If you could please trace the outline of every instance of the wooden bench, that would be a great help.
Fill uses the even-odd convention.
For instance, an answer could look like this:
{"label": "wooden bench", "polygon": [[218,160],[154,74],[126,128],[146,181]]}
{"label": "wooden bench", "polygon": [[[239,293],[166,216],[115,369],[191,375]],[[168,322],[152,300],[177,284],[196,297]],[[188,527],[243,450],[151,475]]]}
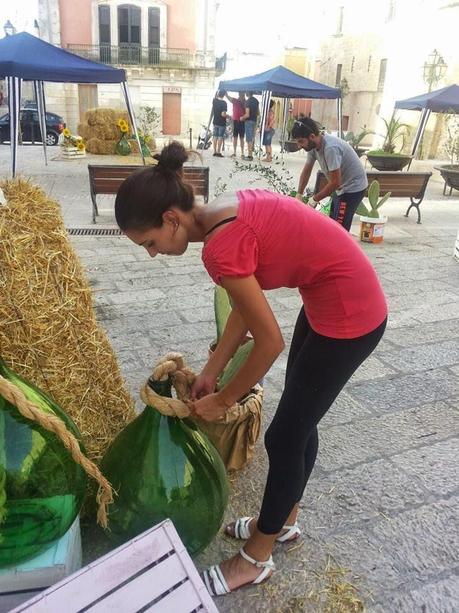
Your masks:
{"label": "wooden bench", "polygon": [[[93,210],[92,221],[96,223],[96,217],[99,213],[96,198],[97,194],[116,194],[123,181],[136,170],[146,167],[135,165],[88,165],[89,176],[90,192]],[[195,195],[202,196],[205,202],[208,202],[209,192],[209,167],[197,166],[183,166],[183,181],[193,186]]]}
{"label": "wooden bench", "polygon": [[[417,223],[421,223],[421,215],[419,207],[424,197],[427,185],[432,172],[406,172],[400,171],[396,172],[388,171],[367,171],[367,175],[369,186],[374,179],[379,182],[381,196],[390,191],[392,197],[404,198],[405,197],[410,198],[410,204],[404,216],[407,217],[411,208],[416,208],[418,217]],[[319,192],[327,182],[325,175],[320,171],[318,171],[314,189],[314,193]]]}

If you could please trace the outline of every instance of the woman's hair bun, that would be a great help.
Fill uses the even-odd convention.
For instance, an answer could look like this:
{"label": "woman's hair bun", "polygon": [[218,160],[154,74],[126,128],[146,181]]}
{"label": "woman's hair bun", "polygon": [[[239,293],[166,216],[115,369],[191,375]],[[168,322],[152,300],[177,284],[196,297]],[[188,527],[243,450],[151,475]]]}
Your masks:
{"label": "woman's hair bun", "polygon": [[183,164],[188,160],[188,154],[183,145],[177,141],[172,141],[169,145],[165,146],[160,153],[153,156],[157,161],[162,168],[175,172],[179,172],[182,168]]}

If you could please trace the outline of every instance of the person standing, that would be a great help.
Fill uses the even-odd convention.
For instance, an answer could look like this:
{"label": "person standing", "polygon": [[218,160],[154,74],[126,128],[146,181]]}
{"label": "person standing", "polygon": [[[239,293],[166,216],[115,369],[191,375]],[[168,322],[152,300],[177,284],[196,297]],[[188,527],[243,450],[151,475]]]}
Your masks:
{"label": "person standing", "polygon": [[233,136],[233,153],[231,157],[236,157],[237,149],[237,143],[239,138],[242,159],[244,155],[245,124],[241,119],[245,112],[245,96],[244,92],[238,92],[238,98],[236,98],[226,95],[227,99],[232,103]]}
{"label": "person standing", "polygon": [[353,148],[345,141],[337,137],[321,132],[316,122],[310,118],[303,117],[302,121],[296,121],[292,129],[292,138],[297,141],[298,146],[308,152],[307,159],[300,176],[298,188],[297,198],[301,199],[310,177],[314,165],[317,160],[320,167],[327,179],[326,185],[317,193],[313,195],[311,204],[315,207],[323,198],[332,195],[331,217],[349,231],[351,227],[353,217],[365,194],[368,182],[365,170]]}
{"label": "person standing", "polygon": [[255,134],[256,125],[259,112],[259,101],[254,97],[253,92],[247,92],[248,97],[245,104],[245,112],[240,121],[245,121],[245,136],[247,145],[248,155],[244,159],[248,161],[253,161],[253,154]]}
{"label": "person standing", "polygon": [[274,127],[275,119],[275,114],[273,108],[275,104],[274,100],[270,100],[269,110],[267,114],[266,119],[263,135],[263,144],[265,147],[265,159],[262,161],[268,162],[272,162],[272,139],[274,135],[275,131]]}
{"label": "person standing", "polygon": [[[203,572],[206,585],[211,595],[222,595],[248,584],[257,584],[269,578],[275,569],[271,553],[276,542],[289,543],[300,535],[297,517],[302,497],[317,458],[319,439],[317,426],[355,371],[373,352],[383,335],[387,319],[387,306],[383,291],[371,262],[354,239],[329,218],[287,196],[265,190],[244,189],[232,194],[226,193],[204,206],[195,201],[193,188],[183,181],[182,168],[188,156],[182,144],[174,142],[155,155],[158,165],[143,168],[133,173],[123,182],[116,196],[115,213],[117,223],[126,236],[150,255],[182,256],[192,242],[203,243],[201,260],[213,282],[225,288],[230,295],[232,308],[222,338],[191,387],[192,413],[207,421],[217,421],[265,375],[285,346],[282,333],[263,291],[283,287],[297,288],[303,302],[294,331],[287,363],[284,388],[278,407],[265,435],[265,444],[269,460],[269,469],[260,513],[255,517],[239,517],[225,527],[228,536],[246,541],[237,554]],[[229,384],[216,391],[216,380],[249,331],[255,342],[250,354]]]}
{"label": "person standing", "polygon": [[226,127],[227,103],[223,99],[226,94],[226,91],[219,90],[213,101],[212,111],[213,113],[213,147],[214,151],[213,156],[218,157],[223,157],[221,151],[225,135]]}

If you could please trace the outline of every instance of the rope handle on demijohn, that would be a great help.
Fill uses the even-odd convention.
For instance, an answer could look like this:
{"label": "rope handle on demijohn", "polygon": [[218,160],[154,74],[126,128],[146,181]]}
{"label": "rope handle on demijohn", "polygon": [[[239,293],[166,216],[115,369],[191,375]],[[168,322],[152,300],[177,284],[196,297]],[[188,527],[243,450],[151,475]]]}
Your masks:
{"label": "rope handle on demijohn", "polygon": [[145,404],[152,406],[165,416],[176,417],[182,419],[188,417],[191,413],[189,406],[191,402],[190,397],[190,389],[196,377],[193,371],[186,366],[183,356],[177,352],[170,352],[160,359],[154,368],[151,378],[158,381],[163,381],[169,378],[177,394],[177,398],[170,398],[159,395],[149,386],[148,381],[144,384],[140,391],[140,397]]}
{"label": "rope handle on demijohn", "polygon": [[23,393],[17,386],[0,375],[0,394],[9,402],[14,405],[23,416],[28,419],[36,422],[45,429],[53,433],[61,440],[63,444],[70,453],[75,462],[79,464],[89,476],[93,478],[99,485],[98,492],[96,498],[98,506],[97,517],[98,524],[105,528],[108,526],[107,515],[107,506],[113,502],[113,491],[111,485],[102,474],[97,466],[84,455],[76,438],[66,427],[60,418],[55,415],[46,413],[32,402],[27,399]]}
{"label": "rope handle on demijohn", "polygon": [[[152,406],[165,416],[176,417],[182,419],[191,415],[190,405],[192,402],[190,396],[191,387],[196,378],[195,374],[190,368],[186,366],[183,356],[177,352],[170,352],[158,361],[153,371],[151,378],[158,381],[163,381],[169,378],[177,394],[177,398],[171,398],[162,396],[157,393],[149,386],[148,381],[144,384],[140,391],[140,397],[145,404]],[[260,405],[260,399],[255,394],[251,393],[245,398],[245,405],[248,409]],[[235,403],[234,408],[239,404]]]}

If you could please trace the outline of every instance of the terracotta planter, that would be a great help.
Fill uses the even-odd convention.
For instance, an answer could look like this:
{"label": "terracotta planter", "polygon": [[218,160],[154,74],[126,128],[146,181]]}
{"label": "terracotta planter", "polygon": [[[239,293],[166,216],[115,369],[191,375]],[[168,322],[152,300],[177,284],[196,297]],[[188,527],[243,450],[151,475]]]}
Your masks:
{"label": "terracotta planter", "polygon": [[408,155],[404,156],[400,155],[392,155],[388,154],[384,155],[379,155],[375,153],[367,152],[367,158],[372,166],[374,168],[380,171],[400,171],[409,164],[413,156]]}
{"label": "terracotta planter", "polygon": [[360,239],[362,242],[379,243],[383,242],[384,228],[387,221],[387,217],[372,217],[360,216],[360,220],[361,224],[360,229]]}

